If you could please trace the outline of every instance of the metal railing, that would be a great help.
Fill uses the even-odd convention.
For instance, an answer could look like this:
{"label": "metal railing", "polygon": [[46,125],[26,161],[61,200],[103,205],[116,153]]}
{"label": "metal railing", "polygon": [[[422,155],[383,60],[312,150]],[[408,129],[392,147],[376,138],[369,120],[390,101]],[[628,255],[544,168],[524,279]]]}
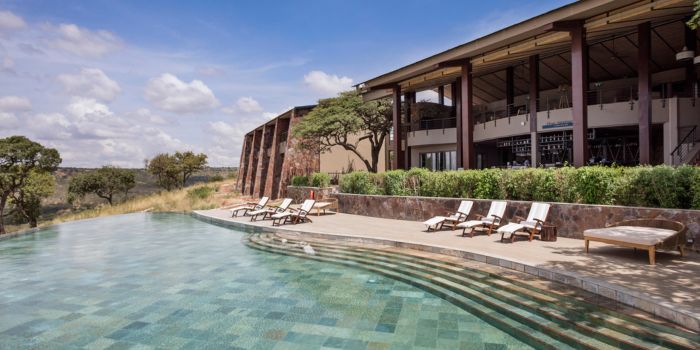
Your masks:
{"label": "metal railing", "polygon": [[417,122],[411,124],[410,130],[412,131],[433,130],[451,128],[456,128],[456,117],[447,117],[449,118],[429,119],[422,119]]}
{"label": "metal railing", "polygon": [[698,141],[696,133],[697,126],[693,126],[687,134],[683,138],[671,153],[673,164],[680,164],[683,160],[686,155],[690,152]]}

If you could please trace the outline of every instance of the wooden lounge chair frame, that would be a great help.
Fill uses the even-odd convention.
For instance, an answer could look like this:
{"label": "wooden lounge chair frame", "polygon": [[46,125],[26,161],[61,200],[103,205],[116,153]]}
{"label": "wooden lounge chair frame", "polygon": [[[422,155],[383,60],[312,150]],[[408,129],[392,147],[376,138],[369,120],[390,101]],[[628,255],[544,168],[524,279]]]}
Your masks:
{"label": "wooden lounge chair frame", "polygon": [[242,211],[244,216],[250,211],[254,211],[264,209],[268,202],[270,197],[264,196],[257,203],[253,202],[248,202],[243,205],[247,205],[247,207],[242,206],[231,210],[232,212],[232,217],[237,217],[239,212]]}
{"label": "wooden lounge chair frame", "polygon": [[648,250],[649,265],[655,265],[655,259],[656,251],[660,249],[667,250],[676,250],[680,253],[681,257],[685,257],[684,247],[687,228],[683,223],[676,221],[664,219],[634,219],[630,220],[626,220],[607,225],[606,228],[620,226],[635,226],[657,228],[673,230],[677,233],[669,237],[662,242],[654,245],[648,245],[618,240],[584,236],[585,244],[585,252],[589,253],[589,242],[594,241],[626,247],[637,249]]}
{"label": "wooden lounge chair frame", "polygon": [[[427,230],[428,232],[435,231],[440,231],[444,226],[451,227],[453,231],[456,230],[458,224],[465,221],[470,213],[473,206],[473,201],[461,201],[460,206],[456,212],[447,212],[445,216],[443,221],[435,225],[435,228],[428,227]],[[468,205],[469,212],[460,211],[459,209],[462,209],[462,204],[466,202],[471,202]]]}
{"label": "wooden lounge chair frame", "polygon": [[[537,218],[533,218],[529,221],[534,221],[535,223],[532,228],[524,227],[520,230],[512,232],[510,238],[511,243],[513,243],[518,232],[523,231],[528,234],[528,241],[532,241],[536,235],[540,235],[543,226],[547,224],[546,219],[548,215],[550,207],[549,204],[545,203],[534,202],[531,206],[530,211],[535,210],[535,205],[547,205],[547,208],[545,212],[545,220]],[[529,218],[524,218],[520,216],[514,216],[513,221],[521,223],[527,220]],[[501,242],[504,240],[504,236],[506,232],[501,232]],[[527,215],[530,216],[530,214]]]}
{"label": "wooden lounge chair frame", "polygon": [[274,206],[267,209],[262,213],[252,214],[251,217],[251,221],[257,221],[259,215],[263,215],[262,220],[270,219],[274,214],[282,213],[288,210],[290,203],[291,205],[292,199],[290,198],[285,198],[280,205]]}
{"label": "wooden lounge chair frame", "polygon": [[[466,229],[471,229],[468,233],[469,237],[473,237],[475,232],[478,227],[486,232],[489,237],[494,229],[498,228],[503,220],[502,216],[495,214],[488,216],[488,212],[486,216],[478,214],[475,215],[476,220],[485,221],[480,225],[473,227],[464,227],[462,233],[462,237],[466,237],[467,235]],[[507,202],[499,201],[493,201],[491,204],[492,207],[496,202],[500,203],[501,202],[505,203],[503,209],[504,213],[507,206]],[[485,220],[490,218],[493,218],[493,220],[489,222]],[[491,213],[491,208],[490,206],[489,211]]]}
{"label": "wooden lounge chair frame", "polygon": [[[290,212],[283,216],[275,219],[274,214],[272,217],[273,221],[272,226],[279,226],[291,222],[292,224],[305,223],[305,222],[312,223],[312,221],[309,217],[310,212],[313,207],[315,203],[315,200],[308,199],[303,203],[301,208],[297,209],[293,208],[289,209]],[[303,208],[308,206],[308,210]],[[307,205],[310,200],[311,204]]]}

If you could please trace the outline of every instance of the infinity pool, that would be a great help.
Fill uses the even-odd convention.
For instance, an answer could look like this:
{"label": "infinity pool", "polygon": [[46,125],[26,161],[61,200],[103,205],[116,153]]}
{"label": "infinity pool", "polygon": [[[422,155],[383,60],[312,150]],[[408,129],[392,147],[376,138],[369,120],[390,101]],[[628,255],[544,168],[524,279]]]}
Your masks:
{"label": "infinity pool", "polygon": [[452,304],[410,285],[358,269],[250,249],[241,242],[244,233],[203,223],[185,215],[169,214],[132,214],[60,225],[26,236],[0,241],[0,349],[226,349],[412,349],[520,349],[528,346]]}

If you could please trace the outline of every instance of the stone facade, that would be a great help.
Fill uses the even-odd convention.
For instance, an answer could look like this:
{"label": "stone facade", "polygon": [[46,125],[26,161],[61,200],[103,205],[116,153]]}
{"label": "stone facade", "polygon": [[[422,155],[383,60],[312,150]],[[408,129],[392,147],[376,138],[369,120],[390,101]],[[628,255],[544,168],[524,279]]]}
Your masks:
{"label": "stone facade", "polygon": [[314,106],[295,107],[252,131],[245,136],[240,159],[241,160],[237,185],[242,194],[255,197],[268,196],[274,199],[284,197],[292,176],[307,175],[320,170],[320,155],[318,150],[299,148],[301,140],[292,136],[292,129]]}
{"label": "stone facade", "polygon": [[[558,236],[582,239],[582,233],[585,229],[604,227],[608,224],[628,219],[639,218],[662,218],[683,222],[688,228],[687,237],[693,239],[693,248],[697,250],[700,246],[697,241],[700,237],[700,210],[690,210],[615,206],[614,206],[559,203],[552,203],[547,222],[557,226]],[[339,211],[343,213],[403,220],[421,221],[456,210],[461,199],[445,198],[382,196],[358,195],[337,193],[330,196],[338,198]],[[515,216],[527,217],[531,202],[521,201],[509,201],[504,219],[509,220]],[[485,215],[488,211],[491,200],[471,199],[475,202],[472,211],[472,215],[479,214]]]}

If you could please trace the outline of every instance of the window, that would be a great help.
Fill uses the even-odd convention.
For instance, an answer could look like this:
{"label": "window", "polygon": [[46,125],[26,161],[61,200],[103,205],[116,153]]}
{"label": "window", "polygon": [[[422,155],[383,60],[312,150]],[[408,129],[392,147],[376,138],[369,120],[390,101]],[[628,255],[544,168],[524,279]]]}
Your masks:
{"label": "window", "polygon": [[419,166],[433,171],[456,170],[456,151],[444,151],[440,152],[435,152],[419,153]]}

